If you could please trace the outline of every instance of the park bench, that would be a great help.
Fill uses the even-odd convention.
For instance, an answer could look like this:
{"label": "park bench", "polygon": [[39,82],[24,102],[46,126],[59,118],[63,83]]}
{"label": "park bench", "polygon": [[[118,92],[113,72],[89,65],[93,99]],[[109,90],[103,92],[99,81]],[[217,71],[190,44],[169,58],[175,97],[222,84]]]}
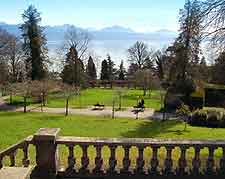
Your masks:
{"label": "park bench", "polygon": [[145,110],[145,106],[143,105],[138,104],[137,106],[133,106],[133,107],[135,110],[136,111],[143,112]]}
{"label": "park bench", "polygon": [[102,105],[98,103],[96,104],[94,104],[94,110],[103,110],[105,106],[106,105]]}

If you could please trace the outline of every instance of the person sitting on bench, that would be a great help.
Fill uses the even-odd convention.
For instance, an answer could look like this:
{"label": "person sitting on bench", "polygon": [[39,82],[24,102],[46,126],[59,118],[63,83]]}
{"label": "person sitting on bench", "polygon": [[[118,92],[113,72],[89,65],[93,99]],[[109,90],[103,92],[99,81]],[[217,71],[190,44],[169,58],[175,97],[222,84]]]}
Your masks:
{"label": "person sitting on bench", "polygon": [[105,105],[102,105],[98,103],[94,105],[95,109],[104,109]]}
{"label": "person sitting on bench", "polygon": [[140,102],[139,102],[137,106],[134,106],[134,108],[143,108],[141,109],[145,108],[144,103],[145,103],[143,97]]}

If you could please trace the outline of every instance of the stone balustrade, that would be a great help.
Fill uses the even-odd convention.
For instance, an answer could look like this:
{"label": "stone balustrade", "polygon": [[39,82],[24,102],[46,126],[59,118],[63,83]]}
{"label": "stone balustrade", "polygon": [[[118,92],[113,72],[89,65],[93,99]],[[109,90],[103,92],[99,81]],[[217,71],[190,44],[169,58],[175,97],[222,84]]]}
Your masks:
{"label": "stone balustrade", "polygon": [[32,137],[29,137],[19,142],[18,143],[11,146],[5,150],[1,151],[0,154],[0,169],[4,166],[3,164],[3,160],[8,157],[10,161],[10,167],[15,167],[16,165],[16,155],[18,151],[18,150],[22,150],[23,154],[23,159],[22,157],[21,165],[25,167],[28,167],[30,163],[28,156],[28,148],[30,143],[32,139]]}
{"label": "stone balustrade", "polygon": [[[205,140],[198,141],[188,140],[136,139],[101,138],[73,137],[68,137],[58,136],[60,129],[40,129],[33,137],[25,140],[0,153],[0,169],[2,166],[2,161],[3,157],[10,156],[11,166],[15,166],[15,153],[18,149],[22,149],[24,153],[23,163],[24,167],[29,165],[28,153],[27,152],[29,144],[33,144],[36,148],[36,165],[31,176],[40,177],[44,176],[51,177],[56,177],[57,176],[62,178],[71,177],[98,177],[126,176],[133,177],[140,177],[177,176],[181,177],[192,176],[190,177],[209,176],[216,177],[221,176],[225,176],[225,141],[219,140],[215,141]],[[66,160],[66,164],[60,164],[60,158],[59,147],[66,148],[67,156],[64,155],[62,161]],[[82,151],[78,157],[77,148]],[[90,154],[90,148],[95,151]],[[123,154],[118,156],[118,152],[122,152]]]}

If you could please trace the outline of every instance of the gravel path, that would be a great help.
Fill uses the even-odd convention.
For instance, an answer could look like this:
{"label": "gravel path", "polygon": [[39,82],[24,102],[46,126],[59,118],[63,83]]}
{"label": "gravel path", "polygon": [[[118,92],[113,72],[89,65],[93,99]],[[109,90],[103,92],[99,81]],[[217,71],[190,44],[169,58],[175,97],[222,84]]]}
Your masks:
{"label": "gravel path", "polygon": [[[112,109],[111,107],[107,107],[103,110],[93,110],[93,108],[89,108],[91,107],[83,109],[78,109],[70,108],[69,110],[69,114],[82,115],[92,116],[111,117],[112,115]],[[143,112],[139,112],[138,114],[138,118],[141,119],[162,119],[163,117],[162,113],[157,112],[156,113],[154,109],[148,108]],[[48,108],[44,107],[42,111],[40,107],[27,107],[27,111],[34,112],[43,112],[57,114],[63,114],[65,113],[65,109],[63,108]],[[133,111],[133,108],[126,108],[126,110],[120,111],[115,111],[114,115],[116,119],[117,118],[132,118],[136,119],[137,118],[137,114]],[[23,107],[17,108],[14,106],[9,105],[6,103],[5,103],[3,98],[0,98],[0,110],[5,111],[5,110],[12,111],[23,112]]]}
{"label": "gravel path", "polygon": [[[83,115],[92,116],[111,117],[112,115],[112,108],[108,107],[107,107],[103,110],[93,110],[92,108],[78,109],[69,109],[69,114]],[[137,116],[134,112],[133,109],[134,108],[126,108],[126,110],[120,111],[115,111],[114,116],[118,118],[136,118]],[[41,111],[41,108],[33,108],[28,107],[27,110],[33,112],[42,112],[59,114],[63,114],[65,113],[65,109],[63,108],[43,108],[43,111]],[[154,114],[154,109],[147,109],[143,112],[138,113],[138,118],[144,119],[151,118]],[[18,111],[23,111],[23,108],[19,108],[15,110]]]}

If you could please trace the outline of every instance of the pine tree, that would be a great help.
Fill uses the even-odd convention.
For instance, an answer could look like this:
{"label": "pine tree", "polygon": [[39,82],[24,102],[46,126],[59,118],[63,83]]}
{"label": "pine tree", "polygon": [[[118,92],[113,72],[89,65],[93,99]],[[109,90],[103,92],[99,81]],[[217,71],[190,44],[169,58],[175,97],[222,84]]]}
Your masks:
{"label": "pine tree", "polygon": [[45,78],[47,70],[46,70],[45,66],[47,49],[46,46],[46,41],[45,36],[44,36],[42,27],[39,25],[41,21],[40,13],[39,13],[35,7],[31,5],[32,6],[29,6],[27,10],[25,10],[23,15],[22,15],[24,23],[22,24],[20,28],[22,32],[22,37],[24,38],[24,42],[23,46],[26,56],[26,66],[27,76],[33,80],[40,80],[44,78]]}
{"label": "pine tree", "polygon": [[114,80],[116,77],[116,71],[117,71],[115,67],[115,64],[111,59],[110,55],[107,55],[108,70],[108,74],[109,80]]}
{"label": "pine tree", "polygon": [[122,60],[118,71],[118,80],[125,80],[125,69],[123,65],[123,61]]}
{"label": "pine tree", "polygon": [[86,70],[89,80],[96,80],[97,77],[95,64],[94,63],[92,58],[90,55],[88,62],[87,69]]}
{"label": "pine tree", "polygon": [[201,11],[200,2],[197,0],[186,0],[184,7],[185,8],[181,10],[180,15],[180,33],[176,43],[176,48],[177,46],[176,52],[181,54],[179,54],[181,58],[177,59],[180,61],[181,65],[181,80],[185,80],[185,74],[190,76],[194,78],[196,74],[192,70],[199,62],[200,47],[201,37],[201,29],[202,29],[201,25],[202,21],[200,13]]}
{"label": "pine tree", "polygon": [[225,78],[224,74],[225,68],[225,52],[222,52],[219,56],[215,61],[215,65],[213,67],[213,73],[212,78],[213,76],[212,82],[219,84],[223,84],[224,86],[225,82]]}
{"label": "pine tree", "polygon": [[107,60],[103,60],[102,62],[101,71],[101,75],[100,79],[103,80],[109,80],[108,69],[108,64]]}
{"label": "pine tree", "polygon": [[84,71],[84,67],[83,63],[78,57],[78,55],[75,47],[71,47],[67,55],[66,56],[66,62],[63,69],[61,77],[62,77],[63,81],[64,82],[70,84],[74,86],[79,86],[79,87],[85,84],[85,76],[86,78]]}

